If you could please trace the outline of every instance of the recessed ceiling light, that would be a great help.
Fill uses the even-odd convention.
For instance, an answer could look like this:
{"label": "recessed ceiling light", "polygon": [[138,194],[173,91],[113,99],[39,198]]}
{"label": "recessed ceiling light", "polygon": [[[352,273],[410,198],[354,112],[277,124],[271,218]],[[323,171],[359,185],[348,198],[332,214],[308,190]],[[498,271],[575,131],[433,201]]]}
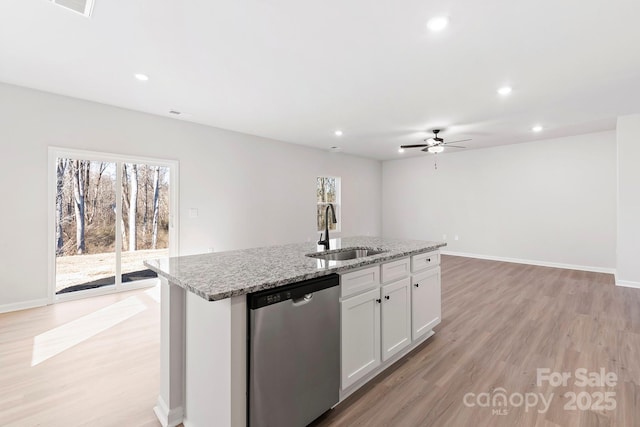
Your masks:
{"label": "recessed ceiling light", "polygon": [[398,153],[404,153],[405,150],[403,148],[399,148],[398,151]]}
{"label": "recessed ceiling light", "polygon": [[139,73],[134,74],[134,76],[137,80],[142,81],[147,81],[149,80],[149,76],[145,74]]}
{"label": "recessed ceiling light", "polygon": [[435,17],[431,19],[427,22],[427,26],[429,30],[436,32],[440,31],[447,27],[449,22],[449,21],[448,17],[444,16],[439,16],[441,17]]}
{"label": "recessed ceiling light", "polygon": [[536,125],[532,127],[532,131],[535,132],[541,132],[543,129],[544,128],[540,125]]}
{"label": "recessed ceiling light", "polygon": [[504,96],[508,95],[512,92],[512,88],[509,86],[504,86],[500,88],[499,88],[497,92],[501,95]]}
{"label": "recessed ceiling light", "polygon": [[340,130],[337,130],[334,132],[336,136],[342,136],[343,134],[344,133]]}

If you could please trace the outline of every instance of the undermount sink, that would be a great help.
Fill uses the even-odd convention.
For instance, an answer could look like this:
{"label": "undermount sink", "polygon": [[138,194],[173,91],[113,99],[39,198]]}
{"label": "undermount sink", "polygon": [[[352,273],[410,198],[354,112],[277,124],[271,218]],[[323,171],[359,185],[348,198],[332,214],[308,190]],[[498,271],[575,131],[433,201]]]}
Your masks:
{"label": "undermount sink", "polygon": [[344,248],[342,249],[309,254],[305,255],[308,257],[326,260],[329,261],[343,261],[366,257],[376,255],[387,251],[371,248]]}

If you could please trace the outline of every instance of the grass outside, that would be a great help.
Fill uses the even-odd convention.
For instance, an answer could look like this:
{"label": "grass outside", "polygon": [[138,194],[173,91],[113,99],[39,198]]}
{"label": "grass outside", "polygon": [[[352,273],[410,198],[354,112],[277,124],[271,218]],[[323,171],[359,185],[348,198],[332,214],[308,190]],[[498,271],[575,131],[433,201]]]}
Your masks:
{"label": "grass outside", "polygon": [[[56,292],[67,287],[77,285],[83,284],[101,279],[115,276],[115,253],[104,253],[102,254],[97,254],[66,256],[56,257]],[[148,269],[144,266],[143,261],[150,259],[168,257],[168,249],[158,249],[156,250],[141,250],[130,252],[122,252],[122,259],[121,261],[122,273],[126,273]]]}

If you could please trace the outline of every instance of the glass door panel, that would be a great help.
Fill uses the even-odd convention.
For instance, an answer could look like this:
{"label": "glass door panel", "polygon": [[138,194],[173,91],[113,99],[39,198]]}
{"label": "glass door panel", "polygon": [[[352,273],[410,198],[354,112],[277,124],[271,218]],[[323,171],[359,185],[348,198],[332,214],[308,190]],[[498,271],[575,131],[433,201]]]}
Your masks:
{"label": "glass door panel", "polygon": [[122,169],[122,237],[121,276],[122,284],[126,285],[136,281],[157,278],[156,274],[144,266],[143,260],[148,259],[167,257],[169,253],[169,168],[165,167],[145,164],[124,163]]}
{"label": "glass door panel", "polygon": [[55,239],[56,261],[56,295],[108,286],[116,285],[116,204],[116,163],[66,158],[56,158],[56,210],[55,221],[56,235]]}

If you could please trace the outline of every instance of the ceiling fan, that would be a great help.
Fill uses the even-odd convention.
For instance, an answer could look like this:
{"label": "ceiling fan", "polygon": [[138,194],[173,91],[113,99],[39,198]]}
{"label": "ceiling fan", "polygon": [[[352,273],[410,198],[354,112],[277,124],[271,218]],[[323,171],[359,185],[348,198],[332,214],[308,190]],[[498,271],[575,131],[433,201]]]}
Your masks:
{"label": "ceiling fan", "polygon": [[434,136],[431,138],[425,139],[426,144],[401,145],[401,149],[410,148],[423,148],[422,151],[423,151],[435,154],[440,153],[444,150],[445,147],[458,148],[467,148],[461,146],[449,145],[451,144],[468,141],[472,139],[467,139],[454,141],[450,142],[445,142],[444,139],[438,136],[441,130],[439,129],[433,129]]}

